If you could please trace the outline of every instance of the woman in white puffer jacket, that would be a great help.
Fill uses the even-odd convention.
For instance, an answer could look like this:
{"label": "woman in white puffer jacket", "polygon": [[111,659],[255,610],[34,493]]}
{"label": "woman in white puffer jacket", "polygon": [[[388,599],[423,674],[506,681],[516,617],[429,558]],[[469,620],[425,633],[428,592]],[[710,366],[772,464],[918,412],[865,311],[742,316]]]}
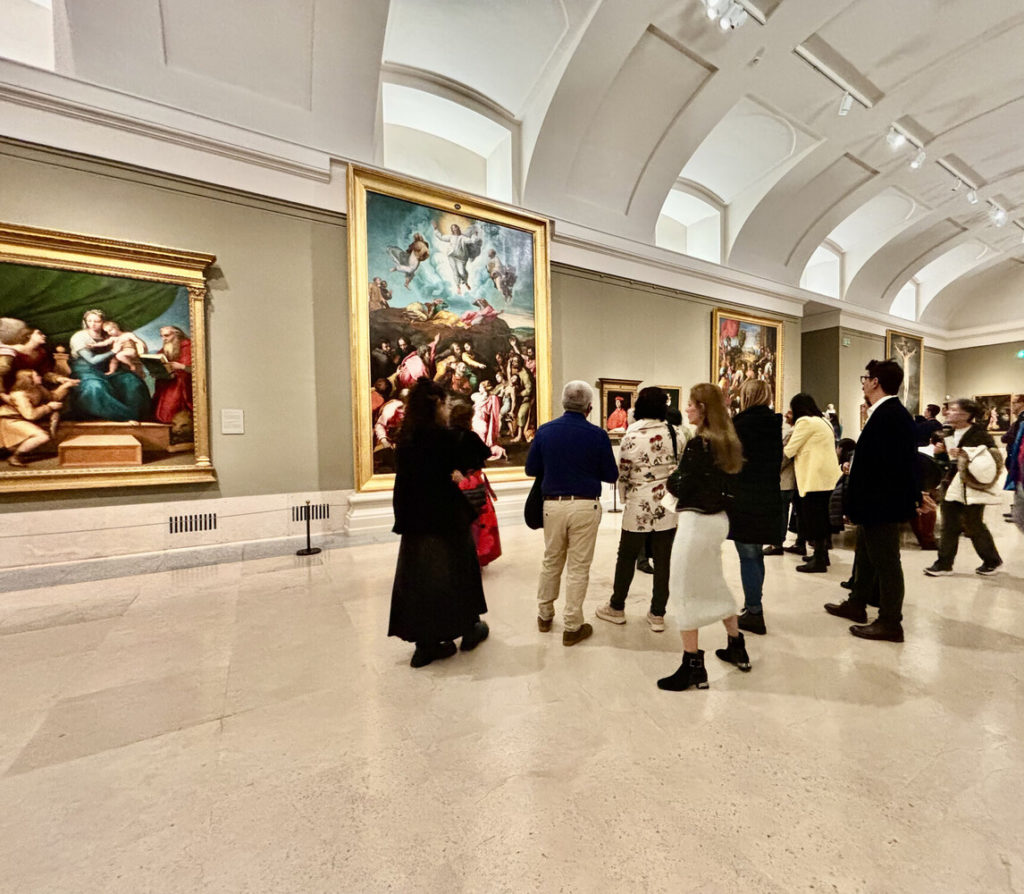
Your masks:
{"label": "woman in white puffer jacket", "polygon": [[924,571],[930,576],[951,575],[961,532],[969,537],[983,564],[975,570],[980,575],[992,575],[1003,564],[991,534],[983,519],[984,505],[1001,503],[1003,499],[999,481],[1002,469],[1001,457],[993,439],[982,424],[977,424],[980,406],[966,397],[949,403],[945,416],[954,433],[946,442],[950,459],[956,464],[950,466],[951,478],[946,486],[941,506],[941,523],[939,535],[939,554],[936,562]]}

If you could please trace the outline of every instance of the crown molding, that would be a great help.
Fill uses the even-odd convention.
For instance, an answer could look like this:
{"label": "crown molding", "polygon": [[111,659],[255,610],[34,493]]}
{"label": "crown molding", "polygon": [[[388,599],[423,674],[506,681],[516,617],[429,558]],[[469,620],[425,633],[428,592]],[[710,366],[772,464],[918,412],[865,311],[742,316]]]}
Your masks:
{"label": "crown molding", "polygon": [[[58,116],[64,120],[71,119],[103,127],[116,132],[129,133],[210,155],[218,156],[249,165],[280,172],[291,176],[327,183],[331,178],[328,156],[263,136],[258,138],[268,147],[260,149],[241,145],[237,142],[210,137],[198,132],[71,100],[6,83],[0,83],[0,101]],[[192,115],[192,123],[203,120]],[[306,156],[308,160],[300,160],[298,156]],[[254,135],[247,135],[250,142]]]}

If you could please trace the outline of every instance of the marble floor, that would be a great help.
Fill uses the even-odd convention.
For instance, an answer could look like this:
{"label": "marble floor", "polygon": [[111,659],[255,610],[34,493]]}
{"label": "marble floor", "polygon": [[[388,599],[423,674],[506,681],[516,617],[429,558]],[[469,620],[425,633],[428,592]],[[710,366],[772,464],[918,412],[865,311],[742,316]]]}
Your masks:
{"label": "marble floor", "polygon": [[[654,635],[643,620],[651,578],[638,574],[622,628],[592,618],[609,591],[620,517],[604,517],[586,610],[596,629],[592,639],[572,648],[536,630],[533,595],[542,545],[540,533],[509,525],[502,533],[506,555],[484,573],[492,636],[475,651],[413,671],[408,644],[384,637],[396,543],[330,551],[311,558],[274,558],[0,595],[0,891],[7,892],[679,892],[1024,892],[1024,553],[1019,532],[989,511],[1006,572],[980,579],[970,544],[964,541],[956,576],[931,580],[920,572],[935,556],[907,545],[906,644],[858,641],[820,606],[841,597],[852,554],[839,547],[829,575],[798,575],[794,556],[767,559],[767,637],[747,637],[754,670],[744,675],[710,655],[725,640],[721,628],[705,630],[710,690],[661,693],[654,680],[676,668],[681,647],[669,602],[668,631]],[[726,550],[727,577],[739,590],[736,554]]]}

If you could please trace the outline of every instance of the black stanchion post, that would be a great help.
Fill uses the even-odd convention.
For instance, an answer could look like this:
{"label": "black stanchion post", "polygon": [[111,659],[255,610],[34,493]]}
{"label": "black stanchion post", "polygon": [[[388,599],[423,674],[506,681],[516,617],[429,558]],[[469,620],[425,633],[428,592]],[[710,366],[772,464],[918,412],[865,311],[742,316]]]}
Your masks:
{"label": "black stanchion post", "polygon": [[315,555],[321,552],[319,547],[311,547],[310,532],[310,502],[308,499],[305,504],[304,511],[306,531],[306,547],[297,551],[296,555],[303,556]]}
{"label": "black stanchion post", "polygon": [[621,513],[623,508],[619,508],[617,502],[617,484],[612,484],[613,494],[613,507],[609,511],[612,513]]}

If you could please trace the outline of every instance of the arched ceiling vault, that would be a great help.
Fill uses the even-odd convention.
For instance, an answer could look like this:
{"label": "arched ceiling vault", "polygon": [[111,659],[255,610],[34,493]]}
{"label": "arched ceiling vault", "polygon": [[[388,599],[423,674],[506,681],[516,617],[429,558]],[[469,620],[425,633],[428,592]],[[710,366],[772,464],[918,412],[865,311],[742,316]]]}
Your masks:
{"label": "arched ceiling vault", "polygon": [[[1024,316],[1007,291],[1021,286],[1021,220],[1024,216],[1024,52],[1024,5],[1010,0],[740,0],[753,14],[744,27],[725,33],[707,19],[702,0],[384,0],[263,0],[258,17],[247,0],[108,0],[84,3],[59,2],[58,73],[48,89],[73,99],[86,85],[193,115],[198,130],[225,124],[236,129],[240,146],[263,136],[342,159],[379,160],[382,83],[411,85],[459,101],[506,125],[518,144],[514,177],[522,205],[592,230],[652,246],[658,217],[677,182],[693,182],[725,200],[724,264],[795,288],[814,251],[828,238],[846,253],[845,302],[883,314],[909,278],[931,269],[954,279],[937,277],[921,323],[961,325],[960,302],[969,295],[973,325]],[[890,148],[885,135],[893,122],[928,154],[919,171],[908,166],[917,147]],[[837,115],[843,83],[860,99],[844,117]],[[993,204],[1008,211],[1008,226],[995,228],[986,213]],[[0,86],[17,82],[17,65],[0,61]],[[975,243],[985,248],[980,261],[954,264]],[[901,203],[911,210],[903,217],[881,213]],[[977,188],[978,204],[967,203],[968,185]],[[968,183],[954,192],[954,173]]]}

